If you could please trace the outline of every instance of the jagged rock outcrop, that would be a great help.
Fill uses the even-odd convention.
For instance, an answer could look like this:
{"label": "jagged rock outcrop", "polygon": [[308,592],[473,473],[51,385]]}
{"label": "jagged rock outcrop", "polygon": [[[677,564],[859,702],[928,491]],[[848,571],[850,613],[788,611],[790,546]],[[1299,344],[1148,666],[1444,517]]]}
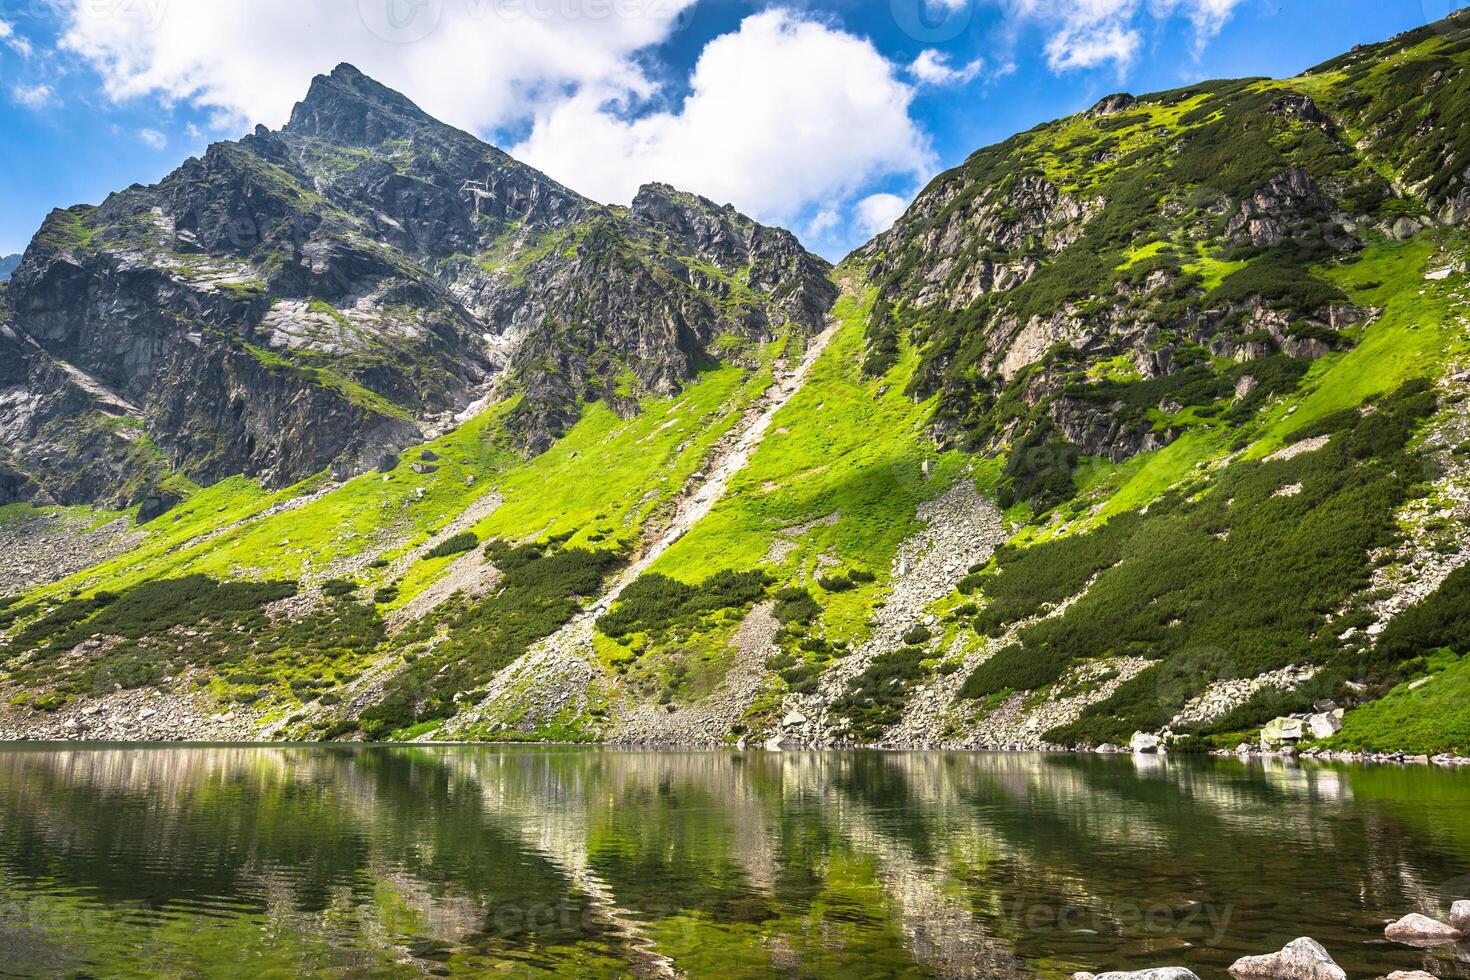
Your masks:
{"label": "jagged rock outcrop", "polygon": [[1241,203],[1239,210],[1226,225],[1225,232],[1232,239],[1261,247],[1276,246],[1287,237],[1290,226],[1322,212],[1328,202],[1304,167],[1291,167],[1276,175],[1261,188]]}

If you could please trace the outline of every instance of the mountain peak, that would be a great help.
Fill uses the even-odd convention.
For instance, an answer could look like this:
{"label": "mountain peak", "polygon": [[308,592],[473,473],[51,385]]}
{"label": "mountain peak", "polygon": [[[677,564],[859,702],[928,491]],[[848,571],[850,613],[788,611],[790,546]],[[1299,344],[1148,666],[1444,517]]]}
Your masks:
{"label": "mountain peak", "polygon": [[374,80],[349,63],[336,65],[330,75],[315,75],[305,98],[295,105],[285,131],[294,135],[313,136],[351,145],[378,145],[388,140],[408,137],[426,128],[447,128],[402,94]]}

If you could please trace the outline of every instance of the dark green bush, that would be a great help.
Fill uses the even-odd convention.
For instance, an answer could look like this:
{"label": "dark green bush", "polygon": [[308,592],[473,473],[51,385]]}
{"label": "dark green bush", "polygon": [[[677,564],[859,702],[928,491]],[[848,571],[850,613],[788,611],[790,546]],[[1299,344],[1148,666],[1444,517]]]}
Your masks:
{"label": "dark green bush", "polygon": [[466,531],[455,534],[441,542],[425,554],[424,559],[429,560],[447,557],[470,551],[478,546],[479,540],[476,534],[470,531]]}
{"label": "dark green bush", "polygon": [[783,625],[811,623],[821,612],[821,607],[806,588],[788,587],[777,591],[775,595],[776,601],[773,611],[774,618]]}
{"label": "dark green bush", "polygon": [[655,573],[642,575],[624,590],[615,607],[598,619],[598,627],[604,634],[615,638],[641,632],[658,633],[680,624],[690,624],[703,614],[719,610],[745,608],[763,596],[768,582],[765,572],[757,571],[738,572],[723,570],[694,586]]}

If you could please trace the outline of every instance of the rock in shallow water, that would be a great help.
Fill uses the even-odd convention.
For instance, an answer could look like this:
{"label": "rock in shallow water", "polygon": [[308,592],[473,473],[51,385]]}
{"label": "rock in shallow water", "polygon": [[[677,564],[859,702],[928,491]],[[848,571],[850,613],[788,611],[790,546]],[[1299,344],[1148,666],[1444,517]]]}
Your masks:
{"label": "rock in shallow water", "polygon": [[1412,913],[1386,927],[1385,935],[1389,940],[1412,945],[1432,945],[1453,943],[1462,936],[1458,929],[1432,918],[1418,913]]}
{"label": "rock in shallow water", "polygon": [[1319,943],[1307,936],[1290,943],[1278,953],[1240,958],[1229,969],[1230,975],[1238,980],[1346,980],[1346,974]]}
{"label": "rock in shallow water", "polygon": [[1470,900],[1466,901],[1457,901],[1453,903],[1450,919],[1450,924],[1456,929],[1470,936]]}

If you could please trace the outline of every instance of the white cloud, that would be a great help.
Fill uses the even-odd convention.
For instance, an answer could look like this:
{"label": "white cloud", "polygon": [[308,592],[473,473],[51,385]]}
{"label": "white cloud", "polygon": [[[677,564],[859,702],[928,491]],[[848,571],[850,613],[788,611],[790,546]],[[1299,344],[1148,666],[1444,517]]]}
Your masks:
{"label": "white cloud", "polygon": [[909,74],[917,81],[923,84],[938,85],[965,84],[977,77],[984,65],[983,60],[977,59],[957,68],[953,67],[947,54],[931,48],[923,50],[908,67]]}
{"label": "white cloud", "polygon": [[1200,54],[1209,41],[1217,35],[1231,18],[1235,9],[1243,0],[1153,0],[1153,13],[1159,17],[1166,17],[1181,11],[1195,28],[1195,55]]}
{"label": "white cloud", "polygon": [[39,110],[55,104],[57,100],[55,91],[51,86],[44,84],[29,85],[19,84],[12,87],[11,94],[15,102],[32,110]]}
{"label": "white cloud", "polygon": [[65,22],[61,46],[86,60],[101,74],[107,94],[118,101],[147,95],[213,110],[219,125],[240,128],[258,122],[274,126],[283,123],[313,76],[347,60],[385,84],[410,94],[424,109],[455,125],[480,132],[525,120],[527,112],[564,98],[568,90],[592,84],[645,94],[652,86],[634,60],[636,51],[667,38],[692,0],[628,0],[557,3],[550,0],[358,0],[346,4],[339,0],[139,0],[123,5],[85,0],[55,0]]}
{"label": "white cloud", "polygon": [[688,96],[679,110],[658,112],[629,120],[616,114],[616,99],[627,94],[610,85],[589,88],[538,115],[530,135],[513,153],[591,196],[610,201],[627,201],[641,182],[659,179],[734,205],[762,220],[788,222],[815,205],[848,200],[879,176],[894,174],[926,175],[935,165],[928,143],[907,113],[914,91],[870,42],[778,8],[748,16],[736,31],[714,39],[705,47],[691,75]]}
{"label": "white cloud", "polygon": [[162,150],[167,146],[168,142],[166,135],[156,129],[148,128],[144,128],[139,130],[137,134],[139,139],[146,145],[155,150]]}
{"label": "white cloud", "polygon": [[871,237],[888,229],[903,214],[909,203],[906,199],[890,193],[877,193],[864,198],[857,203],[854,210],[856,229],[866,237]]}
{"label": "white cloud", "polygon": [[1227,23],[1242,0],[1150,0],[1145,4],[1144,0],[999,0],[1013,24],[1039,24],[1048,35],[1044,48],[1049,66],[1058,72],[1111,65],[1123,76],[1134,63],[1141,48],[1145,8],[1156,22],[1182,15],[1193,26],[1196,57]]}
{"label": "white cloud", "polygon": [[32,44],[28,39],[15,33],[13,25],[6,21],[0,19],[0,41],[28,60],[34,52]]}
{"label": "white cloud", "polygon": [[823,239],[837,229],[841,221],[841,217],[836,208],[826,207],[818,211],[806,225],[805,234],[810,239]]}
{"label": "white cloud", "polygon": [[1092,68],[1112,62],[1122,72],[1131,67],[1141,43],[1138,31],[1116,25],[1101,25],[1084,27],[1054,35],[1045,45],[1049,65],[1056,71]]}

